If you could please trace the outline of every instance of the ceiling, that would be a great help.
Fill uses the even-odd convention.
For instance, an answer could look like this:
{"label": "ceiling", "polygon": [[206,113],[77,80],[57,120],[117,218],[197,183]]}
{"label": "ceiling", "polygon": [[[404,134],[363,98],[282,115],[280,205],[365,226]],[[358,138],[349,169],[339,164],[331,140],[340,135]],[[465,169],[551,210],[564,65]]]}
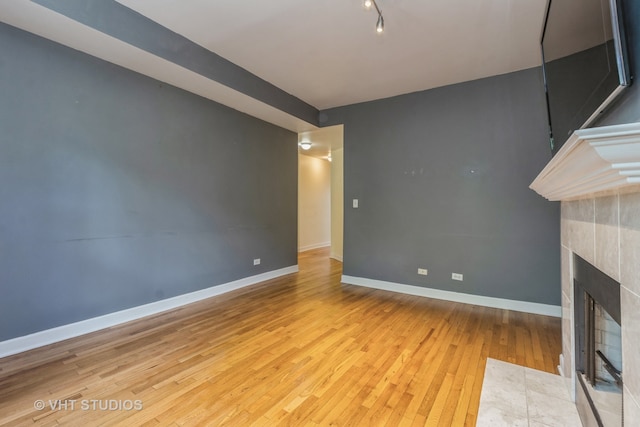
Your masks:
{"label": "ceiling", "polygon": [[312,143],[311,148],[307,150],[299,149],[300,153],[308,156],[326,159],[330,158],[332,152],[343,148],[343,125],[337,125],[335,126],[329,126],[315,130],[302,132],[298,134],[298,141],[300,142],[307,141]]}
{"label": "ceiling", "polygon": [[[385,18],[385,31],[381,36],[375,32],[376,14],[363,8],[361,0],[247,0],[116,0],[120,3],[238,65],[320,110],[328,108],[393,96],[515,71],[541,64],[539,41],[546,0],[377,0]],[[199,75],[31,2],[23,0],[4,0],[0,8],[0,20],[217,101],[257,117],[298,132],[316,129],[313,125],[295,119]]]}
{"label": "ceiling", "polygon": [[375,32],[376,14],[363,8],[361,0],[272,0],[268,1],[208,0],[118,0],[119,2],[233,62],[319,109],[323,109],[382,98],[529,68],[541,64],[539,42],[546,0],[377,0],[385,18],[385,31],[381,36]]}

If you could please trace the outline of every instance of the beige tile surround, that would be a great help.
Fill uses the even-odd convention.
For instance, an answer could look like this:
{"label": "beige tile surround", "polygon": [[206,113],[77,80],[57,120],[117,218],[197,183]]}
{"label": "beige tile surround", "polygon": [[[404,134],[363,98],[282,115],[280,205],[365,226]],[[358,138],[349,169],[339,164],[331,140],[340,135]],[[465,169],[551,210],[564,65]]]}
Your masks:
{"label": "beige tile surround", "polygon": [[640,186],[636,185],[616,191],[594,195],[579,200],[563,201],[561,205],[561,250],[563,350],[560,368],[564,376],[569,378],[575,388],[573,358],[573,312],[572,253],[576,253],[616,280],[621,283],[622,348],[623,369],[625,425],[640,425]]}

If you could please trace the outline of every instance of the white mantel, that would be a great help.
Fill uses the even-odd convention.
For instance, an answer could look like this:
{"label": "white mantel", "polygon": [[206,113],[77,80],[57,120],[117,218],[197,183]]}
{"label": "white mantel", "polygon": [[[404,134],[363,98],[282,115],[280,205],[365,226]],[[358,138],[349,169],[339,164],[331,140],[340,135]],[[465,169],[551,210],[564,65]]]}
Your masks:
{"label": "white mantel", "polygon": [[572,135],[532,183],[529,187],[549,200],[554,201],[575,199],[599,192],[616,189],[635,184],[640,184],[640,123],[627,124],[592,128],[575,131]]}

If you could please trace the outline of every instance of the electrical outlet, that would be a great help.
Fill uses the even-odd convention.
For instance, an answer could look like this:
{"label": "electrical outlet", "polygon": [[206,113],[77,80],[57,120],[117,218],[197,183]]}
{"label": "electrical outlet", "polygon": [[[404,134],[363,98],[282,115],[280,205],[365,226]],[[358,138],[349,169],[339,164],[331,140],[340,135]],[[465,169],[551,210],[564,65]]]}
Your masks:
{"label": "electrical outlet", "polygon": [[418,268],[418,275],[426,275],[428,274],[428,270],[423,268]]}
{"label": "electrical outlet", "polygon": [[456,273],[452,273],[452,277],[451,275],[452,280],[463,281],[463,274]]}
{"label": "electrical outlet", "polygon": [[254,266],[259,265],[260,265],[261,261],[261,260],[262,259],[258,258],[253,260],[253,264]]}
{"label": "electrical outlet", "polygon": [[352,204],[353,208],[358,208],[359,206],[359,200],[357,199],[353,199]]}

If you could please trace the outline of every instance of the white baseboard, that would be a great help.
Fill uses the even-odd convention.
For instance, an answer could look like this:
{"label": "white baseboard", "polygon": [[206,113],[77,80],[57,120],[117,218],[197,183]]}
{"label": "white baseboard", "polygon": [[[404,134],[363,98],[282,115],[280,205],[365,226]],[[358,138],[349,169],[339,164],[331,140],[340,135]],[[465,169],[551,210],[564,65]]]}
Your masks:
{"label": "white baseboard", "polygon": [[173,309],[195,302],[282,276],[298,272],[298,265],[280,269],[252,276],[216,286],[151,303],[142,305],[73,323],[0,342],[0,358],[15,354],[64,340],[76,337],[120,324]]}
{"label": "white baseboard", "polygon": [[322,248],[330,246],[330,242],[325,242],[323,243],[318,243],[299,247],[297,252],[302,252],[314,249]]}
{"label": "white baseboard", "polygon": [[341,281],[343,283],[367,287],[389,291],[413,295],[456,302],[530,313],[556,317],[561,317],[561,307],[552,305],[513,300],[454,292],[384,281],[372,279],[343,275]]}
{"label": "white baseboard", "polygon": [[565,374],[563,370],[564,361],[564,357],[562,353],[559,356],[559,364],[557,367],[557,368],[559,375],[566,378]]}
{"label": "white baseboard", "polygon": [[331,258],[341,262],[343,262],[343,257],[338,255],[332,254],[331,253],[330,258]]}

